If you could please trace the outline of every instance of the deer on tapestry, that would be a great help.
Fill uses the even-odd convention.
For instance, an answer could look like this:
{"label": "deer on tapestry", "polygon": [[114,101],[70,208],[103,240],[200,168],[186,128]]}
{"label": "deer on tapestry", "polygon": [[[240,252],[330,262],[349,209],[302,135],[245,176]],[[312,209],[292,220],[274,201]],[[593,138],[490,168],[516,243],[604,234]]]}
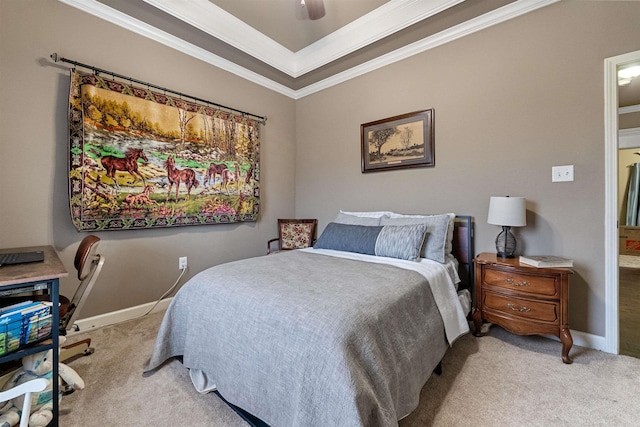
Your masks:
{"label": "deer on tapestry", "polygon": [[131,207],[135,205],[144,205],[153,204],[157,205],[158,203],[153,200],[149,198],[149,194],[154,191],[153,190],[152,186],[147,185],[141,193],[139,194],[130,193],[125,196],[124,203]]}
{"label": "deer on tapestry", "polygon": [[225,193],[229,194],[229,189],[228,187],[230,183],[235,183],[237,191],[239,192],[240,187],[240,180],[239,167],[238,163],[234,163],[234,170],[226,169],[222,171],[222,182],[221,189],[224,188]]}
{"label": "deer on tapestry", "polygon": [[190,193],[191,189],[197,187],[199,183],[193,170],[189,168],[182,169],[177,169],[175,166],[175,161],[173,156],[169,156],[164,163],[167,173],[169,184],[169,189],[168,187],[166,202],[168,202],[173,184],[176,184],[176,193],[175,197],[176,203],[179,199],[179,195],[178,197],[180,183],[184,182],[187,188],[187,200],[190,200]]}

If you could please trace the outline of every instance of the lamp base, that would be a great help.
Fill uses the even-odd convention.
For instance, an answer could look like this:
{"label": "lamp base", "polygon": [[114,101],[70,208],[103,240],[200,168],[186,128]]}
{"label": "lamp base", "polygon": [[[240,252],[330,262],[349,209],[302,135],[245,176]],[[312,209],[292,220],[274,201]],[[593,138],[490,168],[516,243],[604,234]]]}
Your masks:
{"label": "lamp base", "polygon": [[515,256],[514,254],[510,254],[498,252],[496,253],[497,257],[502,258],[515,258]]}
{"label": "lamp base", "polygon": [[502,231],[497,237],[495,242],[496,246],[497,256],[503,258],[515,258],[516,244],[516,240],[514,236],[510,231],[510,226],[502,226]]}

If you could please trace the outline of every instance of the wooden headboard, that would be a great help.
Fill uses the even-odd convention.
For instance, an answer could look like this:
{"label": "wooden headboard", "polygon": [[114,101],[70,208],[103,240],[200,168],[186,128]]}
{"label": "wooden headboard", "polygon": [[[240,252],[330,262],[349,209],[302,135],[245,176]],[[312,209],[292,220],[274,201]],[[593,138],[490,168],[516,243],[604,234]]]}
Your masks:
{"label": "wooden headboard", "polygon": [[471,216],[462,216],[460,215],[455,217],[455,225],[454,229],[452,253],[459,262],[458,272],[461,280],[460,289],[466,288],[473,292],[474,271],[473,270],[473,222]]}

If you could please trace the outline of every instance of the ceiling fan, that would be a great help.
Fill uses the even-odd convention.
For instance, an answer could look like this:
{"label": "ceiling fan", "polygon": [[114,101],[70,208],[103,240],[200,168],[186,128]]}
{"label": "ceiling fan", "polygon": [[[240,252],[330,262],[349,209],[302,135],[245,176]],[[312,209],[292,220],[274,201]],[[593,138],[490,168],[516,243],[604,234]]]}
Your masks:
{"label": "ceiling fan", "polygon": [[311,20],[316,20],[321,18],[325,16],[324,0],[295,0],[298,4],[298,8],[296,8],[300,11],[302,18],[307,17]]}

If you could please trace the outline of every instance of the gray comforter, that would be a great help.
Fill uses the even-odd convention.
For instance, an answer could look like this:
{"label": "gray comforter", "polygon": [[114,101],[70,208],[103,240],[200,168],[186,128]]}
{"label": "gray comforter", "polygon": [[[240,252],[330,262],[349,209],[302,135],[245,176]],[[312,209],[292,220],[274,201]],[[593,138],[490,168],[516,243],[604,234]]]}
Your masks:
{"label": "gray comforter", "polygon": [[419,392],[448,347],[442,320],[426,279],[419,273],[392,266],[297,251],[243,260],[216,266],[197,274],[175,295],[163,319],[154,349],[145,371],[149,373],[171,357],[182,355],[185,367],[205,374],[227,400],[258,417],[273,427],[296,426],[392,426],[418,406]]}

